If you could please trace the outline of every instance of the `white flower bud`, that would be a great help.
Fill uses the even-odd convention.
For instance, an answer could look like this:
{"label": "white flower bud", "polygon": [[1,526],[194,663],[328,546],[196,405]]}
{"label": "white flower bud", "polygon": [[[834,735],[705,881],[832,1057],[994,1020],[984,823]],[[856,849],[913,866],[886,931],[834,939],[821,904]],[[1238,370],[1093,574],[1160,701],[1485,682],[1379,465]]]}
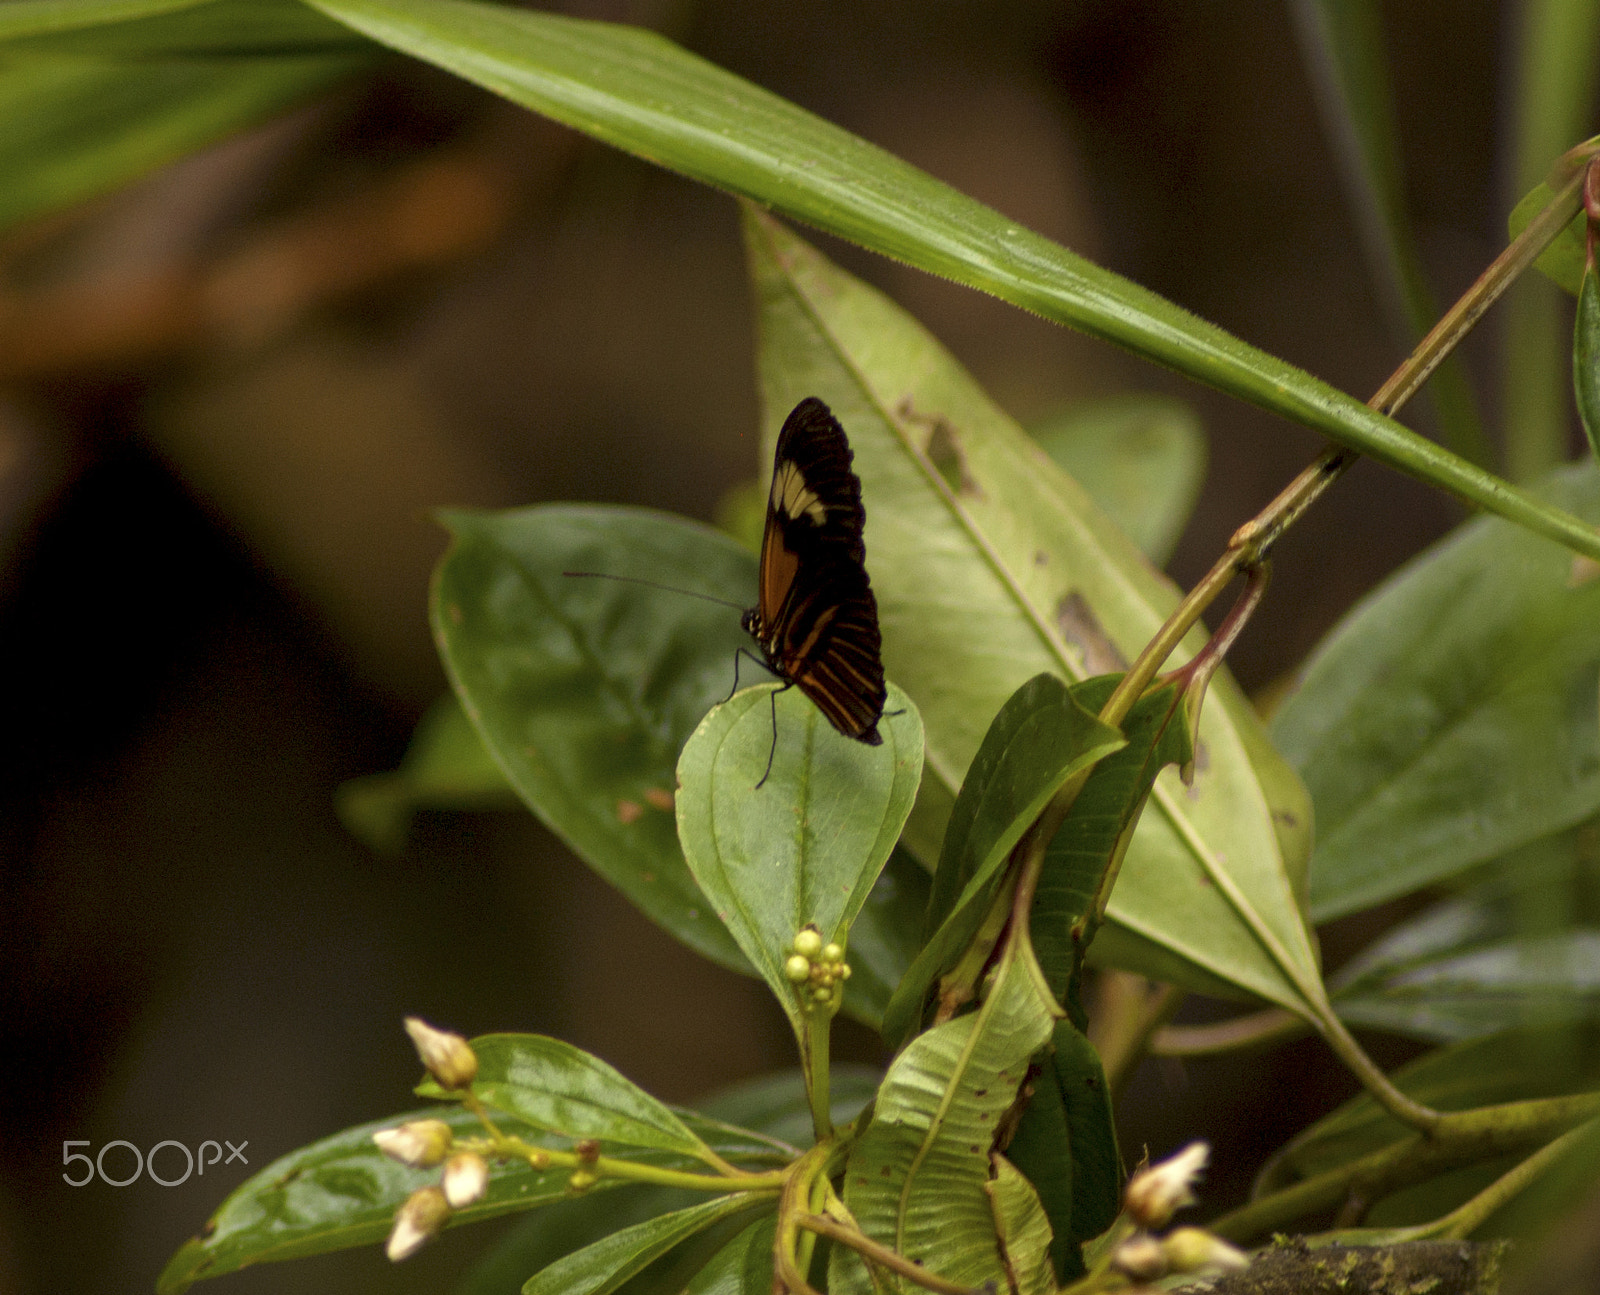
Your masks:
{"label": "white flower bud", "polygon": [[1115,1269],[1136,1282],[1151,1282],[1165,1275],[1168,1270],[1168,1261],[1161,1242],[1147,1234],[1140,1233],[1133,1236],[1119,1244],[1112,1253],[1110,1262]]}
{"label": "white flower bud", "polygon": [[1209,1146],[1203,1142],[1194,1142],[1169,1159],[1137,1172],[1128,1183],[1125,1193],[1125,1209],[1137,1225],[1150,1229],[1163,1228],[1177,1209],[1195,1203],[1192,1186],[1209,1159]]}
{"label": "white flower bud", "polygon": [[426,1187],[413,1192],[396,1212],[395,1221],[386,1245],[386,1256],[393,1262],[398,1262],[411,1256],[438,1233],[449,1219],[451,1210],[443,1192],[439,1187]]}
{"label": "white flower bud", "polygon": [[406,1017],[405,1026],[426,1069],[441,1086],[449,1091],[468,1088],[477,1074],[477,1058],[464,1038],[457,1034],[436,1029],[416,1017]]}
{"label": "white flower bud", "polygon": [[1193,1227],[1183,1227],[1173,1231],[1164,1238],[1162,1243],[1170,1269],[1175,1272],[1194,1272],[1203,1268],[1240,1269],[1248,1267],[1250,1260],[1244,1252],[1204,1229]]}
{"label": "white flower bud", "polygon": [[483,1199],[487,1192],[489,1177],[487,1162],[479,1155],[471,1152],[463,1152],[451,1157],[445,1166],[442,1181],[443,1191],[449,1205],[454,1209],[462,1209]]}
{"label": "white flower bud", "polygon": [[435,1118],[408,1122],[396,1128],[380,1130],[372,1135],[374,1142],[385,1155],[403,1164],[415,1167],[430,1167],[441,1162],[449,1152],[454,1136],[449,1125]]}

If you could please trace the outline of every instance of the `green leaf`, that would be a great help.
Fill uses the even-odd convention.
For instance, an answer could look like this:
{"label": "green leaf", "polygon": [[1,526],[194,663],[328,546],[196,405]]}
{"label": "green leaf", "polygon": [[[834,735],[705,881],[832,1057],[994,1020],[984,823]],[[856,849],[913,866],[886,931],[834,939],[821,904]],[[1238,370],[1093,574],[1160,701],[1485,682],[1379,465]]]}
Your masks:
{"label": "green leaf", "polygon": [[331,86],[366,65],[364,58],[339,53],[255,58],[154,58],[120,63],[99,59],[17,54],[9,44],[0,49],[0,182],[0,229],[95,196],[228,135],[266,119]]}
{"label": "green leaf", "polygon": [[[562,1201],[534,1212],[477,1264],[455,1295],[503,1295],[555,1260],[625,1227],[699,1202],[703,1195],[685,1190],[636,1185]],[[699,1113],[677,1108],[677,1115],[727,1160],[752,1168],[774,1167],[797,1155],[796,1147],[811,1144],[812,1116],[802,1072],[798,1069],[737,1084],[699,1102]],[[833,1122],[840,1127],[849,1122],[874,1095],[882,1073],[871,1067],[835,1064],[829,1077]],[[752,1154],[773,1143],[783,1152],[775,1159]],[[765,1289],[771,1289],[770,1245]]]}
{"label": "green leaf", "polygon": [[[480,1065],[471,1092],[489,1108],[508,1114],[538,1129],[575,1139],[599,1139],[604,1154],[612,1154],[608,1144],[651,1148],[703,1160],[708,1149],[670,1109],[600,1059],[561,1040],[534,1034],[491,1034],[470,1041]],[[448,1096],[430,1079],[417,1090],[425,1096]]]}
{"label": "green leaf", "polygon": [[499,809],[520,803],[500,767],[496,764],[453,694],[446,694],[430,708],[419,723],[398,770],[362,777],[340,785],[335,803],[342,822],[350,832],[378,853],[393,856],[402,852],[414,813],[427,809]]}
{"label": "green leaf", "polygon": [[608,1295],[629,1279],[691,1237],[731,1217],[760,1208],[771,1210],[775,1199],[772,1194],[738,1193],[718,1197],[702,1204],[663,1215],[620,1230],[556,1261],[529,1279],[522,1287],[523,1295]]}
{"label": "green leaf", "polygon": [[924,944],[889,1003],[884,1020],[884,1038],[896,1047],[920,1028],[926,997],[939,977],[951,970],[969,946],[999,892],[1005,860],[1057,791],[1070,779],[1124,745],[1122,735],[1079,704],[1066,685],[1053,675],[1039,674],[1018,688],[996,714],[967,772],[947,827],[924,925]]}
{"label": "green leaf", "polygon": [[[1428,284],[1407,209],[1390,72],[1378,0],[1296,0],[1290,7],[1328,141],[1378,297],[1399,348],[1409,350],[1432,326],[1440,313]],[[1429,381],[1428,389],[1450,448],[1483,467],[1494,460],[1464,367],[1451,355]]]}
{"label": "green leaf", "polygon": [[1587,827],[1528,845],[1495,862],[1489,874],[1458,895],[1434,905],[1393,928],[1343,966],[1330,983],[1335,1006],[1345,1021],[1444,1042],[1493,1034],[1517,1026],[1600,1019],[1600,911],[1576,911],[1574,900],[1594,890],[1595,866],[1580,844]]}
{"label": "green leaf", "polygon": [[[1521,1100],[1560,1096],[1589,1089],[1600,1079],[1600,1030],[1591,1025],[1576,1031],[1562,1026],[1515,1030],[1434,1051],[1392,1073],[1392,1079],[1408,1095],[1434,1109],[1451,1111]],[[1332,1170],[1412,1136],[1415,1132],[1384,1111],[1367,1093],[1361,1093],[1300,1134],[1273,1156],[1258,1176],[1252,1195],[1256,1198]]]}
{"label": "green leaf", "polygon": [[884,1013],[893,993],[919,951],[921,928],[930,890],[930,876],[902,844],[897,845],[849,930],[849,961],[852,971],[842,1010],[881,1033]]}
{"label": "green leaf", "polygon": [[[395,1210],[413,1190],[438,1182],[439,1169],[411,1169],[384,1156],[372,1141],[372,1133],[412,1119],[441,1118],[460,1135],[481,1135],[482,1124],[462,1108],[432,1107],[349,1129],[277,1159],[232,1192],[210,1220],[202,1236],[190,1240],[168,1262],[157,1283],[161,1295],[176,1295],[199,1279],[223,1275],[256,1263],[291,1259],[379,1242],[389,1233]],[[485,1199],[454,1214],[452,1225],[528,1209],[567,1197],[568,1169],[533,1170],[526,1162],[495,1165]],[[608,1191],[619,1181],[602,1179],[595,1190]],[[662,1158],[661,1162],[679,1166],[680,1157]]]}
{"label": "green leaf", "polygon": [[891,155],[646,31],[464,0],[309,0],[320,9],[382,44],[445,68],[491,91],[668,169],[745,197],[887,256],[1000,297],[1034,313],[1108,341],[1308,426],[1351,447],[1600,558],[1600,536],[1402,427],[1353,398],[1009,220]]}
{"label": "green leaf", "polygon": [[0,8],[0,40],[112,24],[193,7],[211,0],[10,0]]}
{"label": "green leaf", "polygon": [[[1078,991],[1084,962],[1101,924],[1094,906],[1104,878],[1119,868],[1158,774],[1169,764],[1183,765],[1193,757],[1193,740],[1180,688],[1170,684],[1142,695],[1122,723],[1125,745],[1096,766],[1048,848],[1031,913],[1030,930],[1040,965],[1058,1001],[1080,1031],[1088,1026]],[[1090,679],[1073,690],[1080,705],[1098,711],[1108,701],[1120,677]]]}
{"label": "green leaf", "polygon": [[110,5],[85,4],[83,0],[12,0],[0,6],[0,59],[10,56],[124,60],[129,62],[256,55],[277,59],[334,53],[369,57],[375,52],[370,42],[297,0],[187,0],[181,3],[116,0]]}
{"label": "green leaf", "polygon": [[742,1231],[716,1254],[683,1290],[685,1295],[772,1295],[774,1270],[775,1214],[757,1220]]}
{"label": "green leaf", "polygon": [[1135,542],[1155,566],[1166,564],[1193,510],[1204,478],[1207,446],[1198,417],[1187,403],[1162,396],[1126,394],[1079,402],[1028,429],[1037,442]]}
{"label": "green leaf", "polygon": [[1034,1061],[1041,1071],[1032,1081],[1033,1091],[1006,1154],[1035,1187],[1053,1233],[1050,1251],[1055,1276],[1064,1284],[1085,1274],[1081,1243],[1105,1232],[1118,1216],[1123,1175],[1110,1093],[1097,1052],[1087,1038],[1069,1020],[1056,1023],[1050,1048]]}
{"label": "green leaf", "polygon": [[[1074,681],[1124,665],[1158,629],[1178,595],[1067,475],[1058,470],[927,333],[884,297],[843,273],[766,216],[749,212],[745,228],[759,294],[764,396],[770,446],[781,412],[809,393],[827,400],[850,437],[866,507],[866,553],[880,610],[886,668],[921,708],[928,747],[923,789],[907,832],[908,844],[940,838],[939,800],[950,805],[994,715],[1022,682],[1045,671]],[[1110,902],[1120,965],[1149,969],[1187,985],[1258,996],[1302,1012],[1322,994],[1315,955],[1253,755],[1276,763],[1269,746],[1246,735],[1259,722],[1231,682],[1218,675],[1199,732],[1206,758],[1191,790],[1169,775],[1159,781]],[[1197,636],[1178,655],[1181,660],[1197,648]],[[1294,784],[1286,770],[1274,786]]]}
{"label": "green leaf", "polygon": [[[893,1062],[879,1090],[871,1123],[850,1152],[844,1179],[844,1199],[858,1225],[868,1235],[943,1278],[974,1288],[992,1280],[1002,1290],[1008,1285],[996,1248],[996,1220],[986,1186],[991,1176],[991,1150],[999,1120],[1013,1104],[1032,1057],[1051,1037],[1055,1007],[1024,940],[1014,940],[1002,955],[986,999],[978,1009],[920,1034]],[[860,1295],[874,1286],[855,1253],[836,1246],[831,1253],[830,1295]],[[889,1290],[904,1289],[899,1279],[885,1278]]]}
{"label": "green leaf", "polygon": [[556,505],[496,513],[450,513],[444,518],[455,539],[435,575],[432,615],[442,657],[466,712],[518,794],[583,860],[657,923],[712,961],[746,972],[750,968],[691,876],[680,850],[671,799],[678,752],[709,707],[727,695],[736,650],[749,645],[734,612],[682,594],[609,580],[565,578],[569,569],[637,577],[742,602],[753,597],[756,559],[723,535],[681,519],[643,510]]}
{"label": "green leaf", "polygon": [[[1316,806],[1317,844],[1311,887],[1311,916],[1321,922],[1414,890],[1593,815],[1600,807],[1600,741],[1594,714],[1594,680],[1600,664],[1600,584],[1563,550],[1494,518],[1472,521],[1403,567],[1343,619],[1305,665],[1298,688],[1277,710],[1273,736],[1306,781]],[[1600,473],[1590,464],[1556,473],[1546,484],[1547,494],[1582,515],[1600,521]]]}
{"label": "green leaf", "polygon": [[1590,268],[1584,275],[1578,296],[1573,347],[1573,383],[1576,405],[1593,453],[1600,460],[1600,274]]}
{"label": "green leaf", "polygon": [[997,1155],[994,1159],[995,1177],[984,1184],[992,1199],[997,1239],[1016,1295],[1055,1295],[1056,1288],[1050,1253],[1052,1236],[1050,1225],[1032,1183],[1004,1157]]}
{"label": "green leaf", "polygon": [[[1551,243],[1535,262],[1535,267],[1550,280],[1576,297],[1585,271],[1585,217],[1582,209]],[[1509,234],[1513,240],[1556,195],[1547,183],[1539,183],[1517,203],[1508,220]]]}
{"label": "green leaf", "polygon": [[800,691],[767,684],[741,692],[706,716],[684,748],[678,764],[677,828],[691,872],[742,951],[767,981],[799,1033],[803,1014],[784,967],[792,939],[806,924],[816,925],[826,941],[847,944],[849,927],[867,899],[911,809],[922,767],[922,730],[915,706],[891,683],[877,747],[842,736]]}

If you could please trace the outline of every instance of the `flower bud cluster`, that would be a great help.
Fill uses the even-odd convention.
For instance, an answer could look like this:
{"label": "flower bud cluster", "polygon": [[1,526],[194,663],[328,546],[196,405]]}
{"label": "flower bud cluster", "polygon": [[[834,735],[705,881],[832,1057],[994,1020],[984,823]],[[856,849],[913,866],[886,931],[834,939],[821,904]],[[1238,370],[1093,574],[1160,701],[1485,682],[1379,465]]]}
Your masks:
{"label": "flower bud cluster", "polygon": [[[398,1209],[386,1248],[388,1259],[397,1262],[412,1255],[442,1230],[454,1212],[484,1199],[488,1185],[488,1165],[482,1156],[472,1151],[453,1152],[453,1130],[445,1121],[425,1118],[373,1133],[373,1141],[385,1155],[412,1168],[428,1168],[444,1164],[440,1184],[414,1190]],[[463,1037],[430,1026],[416,1018],[406,1018],[405,1026],[427,1071],[444,1089],[457,1090],[468,1088],[477,1074],[477,1058]]]}
{"label": "flower bud cluster", "polygon": [[813,925],[808,925],[795,936],[788,949],[784,967],[785,974],[807,1007],[837,1008],[843,994],[843,983],[851,975],[851,968],[844,960],[843,946],[832,942],[825,943],[820,931]]}
{"label": "flower bud cluster", "polygon": [[1166,1226],[1178,1209],[1195,1203],[1194,1184],[1209,1158],[1209,1148],[1204,1142],[1195,1142],[1164,1162],[1138,1170],[1129,1181],[1124,1196],[1124,1214],[1137,1230],[1114,1248],[1110,1262],[1115,1270],[1136,1283],[1152,1283],[1170,1275],[1195,1272],[1205,1268],[1238,1269],[1248,1266],[1249,1259],[1242,1251],[1201,1228],[1181,1227],[1160,1238],[1151,1233]]}

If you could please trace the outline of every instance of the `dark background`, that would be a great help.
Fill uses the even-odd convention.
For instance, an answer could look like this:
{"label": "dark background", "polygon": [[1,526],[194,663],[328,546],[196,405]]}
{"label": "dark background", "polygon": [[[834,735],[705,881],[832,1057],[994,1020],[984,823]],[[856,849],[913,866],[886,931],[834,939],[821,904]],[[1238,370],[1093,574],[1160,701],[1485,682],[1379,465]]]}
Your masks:
{"label": "dark background", "polygon": [[[574,499],[639,502],[708,519],[723,491],[758,471],[751,315],[732,201],[623,157],[427,70],[395,63],[374,78],[0,248],[0,499],[0,762],[0,1291],[139,1292],[245,1172],[237,1163],[175,1188],[62,1184],[61,1142],[248,1140],[251,1167],[348,1125],[407,1108],[417,1068],[399,1019],[412,1012],[469,1033],[528,1029],[567,1037],[672,1101],[791,1063],[786,1028],[761,987],[699,962],[629,909],[526,814],[424,814],[402,859],[378,858],[339,826],[332,798],[341,781],[396,765],[419,713],[445,686],[426,630],[426,574],[443,545],[428,508]],[[1014,217],[1358,395],[1374,389],[1405,350],[1383,330],[1283,7],[1259,2],[695,3],[566,4],[570,12],[642,23],[902,155]],[[1212,444],[1207,489],[1170,571],[1184,582],[1320,447],[1313,435],[966,290],[827,242],[825,250],[905,303],[1025,422],[1080,396],[1138,388],[1180,394],[1200,409]],[[1495,147],[1506,58],[1499,5],[1456,0],[1386,7],[1412,209],[1436,293],[1453,300],[1501,246],[1507,205]],[[1271,598],[1233,655],[1242,683],[1257,690],[1291,669],[1353,598],[1461,516],[1452,501],[1364,464],[1280,546]],[[1216,1144],[1206,1209],[1237,1203],[1263,1153],[1354,1088],[1328,1054],[1311,1042],[1264,1057],[1145,1066],[1121,1112],[1125,1152],[1162,1154],[1197,1136]],[[225,1277],[219,1292],[439,1290],[492,1239],[489,1227],[458,1232],[398,1269],[372,1249]],[[367,225],[391,209],[437,237],[422,253],[389,247]],[[1494,420],[1493,350],[1474,339],[1475,384]],[[282,300],[237,268],[264,249]],[[854,1031],[838,1050],[872,1061],[871,1041]]]}

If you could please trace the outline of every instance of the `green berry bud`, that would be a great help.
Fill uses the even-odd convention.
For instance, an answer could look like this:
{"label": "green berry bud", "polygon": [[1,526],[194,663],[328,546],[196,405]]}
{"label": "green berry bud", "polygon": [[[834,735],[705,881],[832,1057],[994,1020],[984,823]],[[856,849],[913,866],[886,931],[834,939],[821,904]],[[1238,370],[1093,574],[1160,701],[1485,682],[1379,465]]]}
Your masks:
{"label": "green berry bud", "polygon": [[808,926],[795,935],[792,947],[795,954],[811,959],[816,958],[823,948],[823,940],[820,932],[813,926]]}
{"label": "green berry bud", "polygon": [[799,984],[807,980],[811,973],[812,965],[808,959],[799,953],[789,955],[785,962],[784,967],[786,978],[793,983]]}

